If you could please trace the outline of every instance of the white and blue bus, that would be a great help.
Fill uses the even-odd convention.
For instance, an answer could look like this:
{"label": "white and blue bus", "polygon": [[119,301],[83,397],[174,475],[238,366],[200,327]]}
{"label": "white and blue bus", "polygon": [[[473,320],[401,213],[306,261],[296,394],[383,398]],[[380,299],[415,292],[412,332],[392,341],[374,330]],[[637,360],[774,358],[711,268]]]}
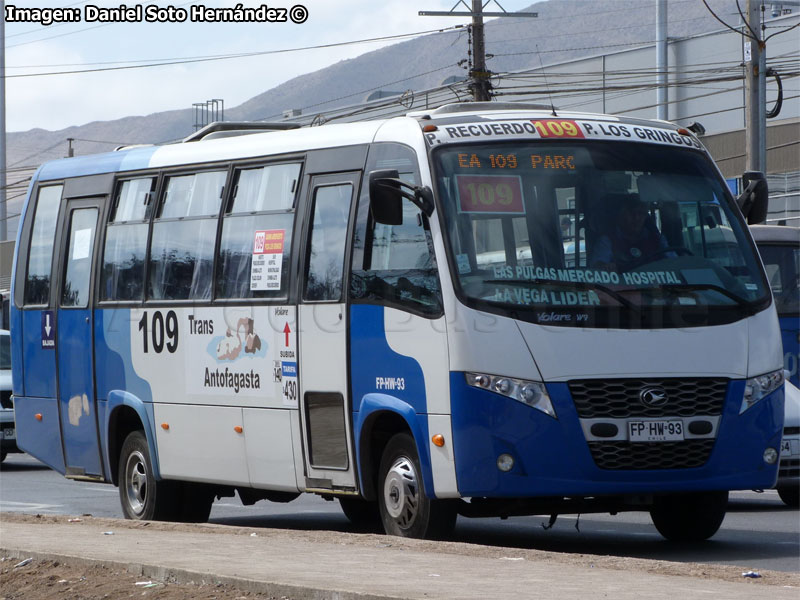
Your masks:
{"label": "white and blue bus", "polygon": [[[267,132],[217,131],[173,145],[134,148],[46,163],[33,178],[19,229],[11,315],[14,389],[18,446],[68,478],[116,484],[127,518],[205,521],[215,498],[238,494],[242,502],[289,501],[304,491],[338,499],[346,515],[356,523],[380,522],[388,534],[416,537],[447,536],[459,514],[467,517],[647,510],[663,536],[677,540],[710,538],[723,522],[728,490],[770,488],[776,481],[783,415],[783,365],[778,322],[767,282],[743,215],[764,198],[755,185],[738,206],[706,151],[690,131],[664,123],[495,103],[453,105],[389,120]],[[627,233],[626,210],[641,227],[639,241]]]}

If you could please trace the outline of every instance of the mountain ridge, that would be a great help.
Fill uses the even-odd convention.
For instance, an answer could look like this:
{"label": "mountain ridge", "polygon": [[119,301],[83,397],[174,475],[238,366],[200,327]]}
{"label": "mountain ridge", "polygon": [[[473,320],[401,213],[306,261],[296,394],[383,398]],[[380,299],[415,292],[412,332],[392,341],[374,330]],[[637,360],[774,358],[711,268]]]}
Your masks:
{"label": "mountain ridge", "polygon": [[[467,56],[467,33],[462,29],[455,32],[431,34],[382,48],[288,80],[226,111],[226,120],[280,120],[284,109],[302,109],[304,115],[312,115],[323,110],[357,104],[371,91],[388,88],[392,91],[435,88],[448,76],[466,76],[466,70],[457,64]],[[547,0],[525,9],[540,13],[538,19],[522,18],[495,19],[486,23],[486,51],[492,55],[487,64],[494,72],[508,72],[555,64],[575,58],[620,50],[639,44],[653,43],[655,32],[655,3],[638,0]],[[192,133],[193,110],[186,108],[91,122],[54,131],[35,129],[7,134],[8,166],[31,166],[66,154],[66,138],[73,138],[77,155],[111,150],[118,145],[145,143],[161,143],[178,140]],[[721,28],[700,2],[693,0],[669,0],[669,37],[684,37]],[[713,0],[709,3],[717,12],[732,7],[732,0]],[[722,12],[730,23],[732,15]]]}

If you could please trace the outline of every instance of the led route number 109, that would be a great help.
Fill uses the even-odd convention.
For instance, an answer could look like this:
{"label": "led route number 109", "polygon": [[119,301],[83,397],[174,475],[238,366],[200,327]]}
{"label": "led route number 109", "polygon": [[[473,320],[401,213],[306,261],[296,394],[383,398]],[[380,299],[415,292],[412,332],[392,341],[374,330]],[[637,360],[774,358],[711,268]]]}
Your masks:
{"label": "led route number 109", "polygon": [[456,175],[459,202],[459,209],[461,213],[488,213],[525,214],[520,176],[512,175]]}

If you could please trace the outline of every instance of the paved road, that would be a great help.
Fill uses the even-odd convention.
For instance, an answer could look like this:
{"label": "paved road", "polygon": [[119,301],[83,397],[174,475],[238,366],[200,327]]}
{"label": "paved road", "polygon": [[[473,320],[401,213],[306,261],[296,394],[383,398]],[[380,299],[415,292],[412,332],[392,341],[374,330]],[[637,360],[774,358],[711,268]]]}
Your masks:
{"label": "paved road", "polygon": [[[502,521],[498,519],[459,519],[455,535],[455,541],[498,546],[590,554],[736,565],[748,570],[766,569],[800,573],[800,513],[784,506],[773,490],[762,493],[738,492],[732,494],[728,515],[721,529],[711,541],[699,544],[674,544],[665,542],[655,530],[646,513],[627,513],[615,516],[605,515],[561,516],[553,529],[546,531],[541,526],[547,517],[519,517]],[[121,517],[116,487],[67,480],[26,455],[9,455],[0,472],[0,511],[52,514],[91,514],[96,517]],[[249,507],[242,506],[236,497],[216,501],[211,514],[211,521],[219,524],[286,529],[351,531],[349,523],[342,514],[336,502],[327,502],[313,495],[305,495],[287,505],[261,502]]]}

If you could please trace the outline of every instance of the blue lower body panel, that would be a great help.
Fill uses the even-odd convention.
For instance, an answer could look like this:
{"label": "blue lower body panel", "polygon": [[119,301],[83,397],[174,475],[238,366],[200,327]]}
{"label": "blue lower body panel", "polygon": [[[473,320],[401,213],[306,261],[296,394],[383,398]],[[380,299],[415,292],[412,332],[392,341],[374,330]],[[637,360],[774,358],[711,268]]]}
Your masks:
{"label": "blue lower body panel", "polygon": [[[29,454],[63,475],[65,471],[61,434],[59,423],[58,402],[55,398],[48,399],[38,398],[14,397],[17,443],[19,449]],[[41,421],[35,417],[40,414]]]}
{"label": "blue lower body panel", "polygon": [[[777,465],[767,465],[762,458],[766,447],[779,448],[783,419],[783,387],[742,414],[738,414],[744,386],[742,381],[733,381],[729,385],[717,437],[708,460],[700,467],[680,469],[618,470],[601,469],[595,465],[566,383],[548,384],[547,388],[557,415],[557,419],[505,396],[468,386],[462,373],[451,373],[451,382],[454,449],[458,487],[462,497],[507,497],[580,496],[770,488],[777,478]],[[510,472],[500,472],[495,461],[502,453],[512,454],[516,462]]]}

